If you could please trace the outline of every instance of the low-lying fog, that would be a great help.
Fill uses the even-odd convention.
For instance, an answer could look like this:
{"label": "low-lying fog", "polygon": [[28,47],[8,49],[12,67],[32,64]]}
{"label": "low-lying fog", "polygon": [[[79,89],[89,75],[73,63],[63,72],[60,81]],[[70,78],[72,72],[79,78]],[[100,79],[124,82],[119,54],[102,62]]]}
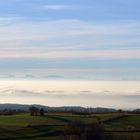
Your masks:
{"label": "low-lying fog", "polygon": [[41,104],[51,106],[70,106],[101,107],[125,108],[129,109],[133,108],[137,108],[140,107],[140,81],[94,81],[62,80],[49,80],[45,81],[37,80],[34,81],[30,80],[1,80],[0,83],[0,103],[10,103],[31,104]]}

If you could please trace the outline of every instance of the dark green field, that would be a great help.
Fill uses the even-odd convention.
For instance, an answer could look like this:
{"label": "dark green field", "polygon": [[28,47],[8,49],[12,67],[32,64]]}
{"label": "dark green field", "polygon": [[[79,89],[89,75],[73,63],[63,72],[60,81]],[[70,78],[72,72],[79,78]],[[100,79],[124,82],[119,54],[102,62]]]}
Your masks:
{"label": "dark green field", "polygon": [[[5,139],[22,140],[59,140],[63,139],[63,131],[64,133],[66,127],[69,122],[78,120],[79,121],[89,124],[97,121],[99,117],[100,119],[103,124],[105,133],[108,135],[112,136],[116,140],[120,138],[126,140],[132,140],[134,139],[139,140],[140,138],[140,115],[130,114],[128,114],[124,117],[117,118],[115,117],[122,116],[125,114],[114,113],[106,114],[102,114],[82,115],[73,115],[69,113],[50,113],[45,116],[31,116],[28,114],[13,115],[7,116],[0,116],[0,139],[5,140]],[[116,118],[114,119],[111,118]]]}

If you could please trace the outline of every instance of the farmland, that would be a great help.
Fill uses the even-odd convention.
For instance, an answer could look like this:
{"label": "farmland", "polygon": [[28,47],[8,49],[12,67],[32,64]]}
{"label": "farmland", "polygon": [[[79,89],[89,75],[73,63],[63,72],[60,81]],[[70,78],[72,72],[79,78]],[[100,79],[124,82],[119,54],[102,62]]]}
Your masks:
{"label": "farmland", "polygon": [[24,114],[14,115],[6,115],[8,116],[1,115],[0,118],[0,139],[4,140],[5,139],[11,139],[16,140],[14,139],[25,140],[31,139],[38,140],[56,140],[63,139],[63,135],[65,131],[66,126],[70,123],[69,122],[75,121],[79,121],[85,124],[89,124],[98,122],[99,117],[104,129],[104,133],[109,137],[116,140],[120,138],[127,140],[136,140],[134,139],[138,140],[140,135],[140,115],[133,114],[115,113],[98,114],[84,115],[77,115],[69,113],[49,113],[44,116],[31,116],[27,113],[22,113]]}

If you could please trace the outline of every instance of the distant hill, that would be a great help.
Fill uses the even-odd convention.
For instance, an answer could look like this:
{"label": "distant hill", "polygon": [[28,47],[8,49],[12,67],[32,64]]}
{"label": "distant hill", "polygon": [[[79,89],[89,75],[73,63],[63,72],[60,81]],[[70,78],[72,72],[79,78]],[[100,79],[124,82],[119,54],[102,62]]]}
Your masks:
{"label": "distant hill", "polygon": [[35,104],[31,105],[17,104],[0,104],[0,110],[8,109],[15,110],[23,110],[28,111],[31,106],[34,106],[40,109],[41,108],[42,108],[47,111],[50,112],[81,112],[85,113],[83,112],[91,113],[95,113],[102,112],[100,113],[109,112],[116,112],[116,110],[111,108],[86,108],[78,106],[70,106],[56,107],[52,107],[40,105]]}

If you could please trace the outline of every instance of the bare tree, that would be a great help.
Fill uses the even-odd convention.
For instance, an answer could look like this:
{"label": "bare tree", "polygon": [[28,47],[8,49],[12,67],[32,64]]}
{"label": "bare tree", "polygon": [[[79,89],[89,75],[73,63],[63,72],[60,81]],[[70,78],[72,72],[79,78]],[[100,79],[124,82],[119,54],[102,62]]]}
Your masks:
{"label": "bare tree", "polygon": [[29,108],[30,115],[33,116],[37,116],[39,112],[39,109],[36,107],[33,106]]}
{"label": "bare tree", "polygon": [[40,116],[44,116],[44,109],[42,107],[40,110]]}

